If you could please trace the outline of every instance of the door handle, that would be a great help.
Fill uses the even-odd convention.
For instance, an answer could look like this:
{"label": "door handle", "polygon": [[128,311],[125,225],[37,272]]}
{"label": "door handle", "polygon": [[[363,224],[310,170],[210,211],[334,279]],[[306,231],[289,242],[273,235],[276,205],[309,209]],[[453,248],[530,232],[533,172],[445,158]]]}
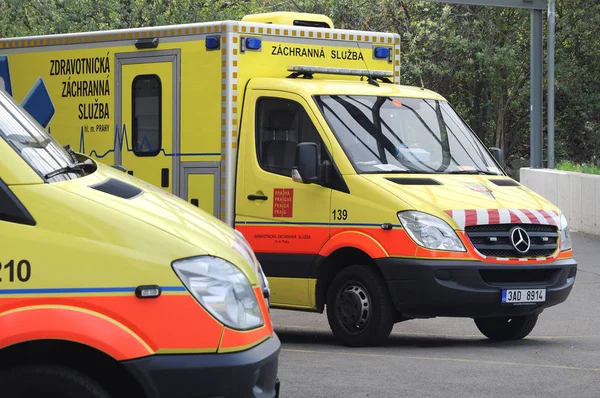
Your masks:
{"label": "door handle", "polygon": [[253,194],[247,196],[248,200],[253,200],[251,201],[258,200],[266,200],[269,198],[265,195],[251,195]]}
{"label": "door handle", "polygon": [[167,168],[163,168],[161,171],[161,187],[169,187],[169,169]]}

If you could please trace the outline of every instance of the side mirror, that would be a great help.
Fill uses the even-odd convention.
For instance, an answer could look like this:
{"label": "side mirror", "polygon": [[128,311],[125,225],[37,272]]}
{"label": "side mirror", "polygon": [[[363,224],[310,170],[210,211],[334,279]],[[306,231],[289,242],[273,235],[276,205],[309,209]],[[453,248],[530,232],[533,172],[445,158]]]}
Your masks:
{"label": "side mirror", "polygon": [[292,177],[293,181],[303,183],[313,183],[319,181],[319,169],[318,148],[316,143],[310,142],[303,143],[299,143],[296,147],[295,164],[292,170]]}
{"label": "side mirror", "polygon": [[504,166],[503,153],[501,149],[496,147],[492,147],[490,148],[489,148],[493,156],[498,162],[502,167]]}

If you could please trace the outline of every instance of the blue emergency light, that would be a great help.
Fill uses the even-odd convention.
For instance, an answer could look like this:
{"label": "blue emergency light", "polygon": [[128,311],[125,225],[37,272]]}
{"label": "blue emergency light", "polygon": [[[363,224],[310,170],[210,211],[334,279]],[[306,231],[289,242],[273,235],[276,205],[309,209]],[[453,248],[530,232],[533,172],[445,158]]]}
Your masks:
{"label": "blue emergency light", "polygon": [[388,47],[375,47],[374,50],[374,57],[378,59],[385,59],[389,58],[390,54],[390,48]]}
{"label": "blue emergency light", "polygon": [[248,37],[246,40],[245,44],[247,49],[252,50],[257,50],[261,49],[262,42],[260,38],[252,37]]}
{"label": "blue emergency light", "polygon": [[219,49],[220,45],[220,40],[218,36],[209,36],[211,37],[207,37],[205,41],[205,45],[207,50],[212,50]]}

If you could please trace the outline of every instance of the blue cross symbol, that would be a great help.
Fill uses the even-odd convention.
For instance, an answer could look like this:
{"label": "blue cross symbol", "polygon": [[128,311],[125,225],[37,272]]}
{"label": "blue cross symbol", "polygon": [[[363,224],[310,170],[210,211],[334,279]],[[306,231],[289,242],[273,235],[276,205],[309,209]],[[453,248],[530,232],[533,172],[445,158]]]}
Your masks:
{"label": "blue cross symbol", "polygon": [[[50,122],[56,111],[51,99],[50,95],[42,78],[40,76],[23,100],[21,105],[42,127],[46,128]],[[8,56],[0,56],[0,89],[6,91],[9,95],[13,96]]]}

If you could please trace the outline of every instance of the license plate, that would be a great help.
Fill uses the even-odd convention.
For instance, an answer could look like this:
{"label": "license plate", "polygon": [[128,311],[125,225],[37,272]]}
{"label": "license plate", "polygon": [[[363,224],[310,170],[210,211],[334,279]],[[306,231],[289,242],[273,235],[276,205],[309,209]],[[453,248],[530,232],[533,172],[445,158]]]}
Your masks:
{"label": "license plate", "polygon": [[502,303],[527,303],[544,302],[546,298],[546,289],[515,289],[513,290],[502,290]]}

